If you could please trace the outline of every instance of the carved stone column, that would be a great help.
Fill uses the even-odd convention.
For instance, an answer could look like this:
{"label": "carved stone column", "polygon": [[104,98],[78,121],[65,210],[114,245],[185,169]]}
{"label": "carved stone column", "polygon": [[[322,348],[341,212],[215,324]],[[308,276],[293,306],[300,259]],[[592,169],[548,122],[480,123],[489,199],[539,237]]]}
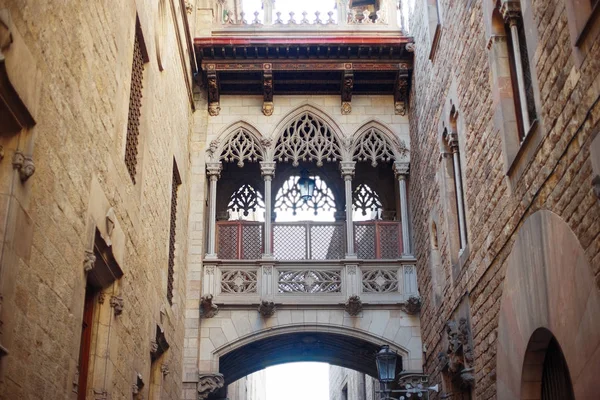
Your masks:
{"label": "carved stone column", "polygon": [[456,133],[448,134],[447,142],[452,151],[454,170],[454,176],[457,204],[459,225],[460,241],[460,248],[461,252],[465,248],[467,243],[466,230],[466,224],[464,206],[461,171],[460,166],[458,142],[458,138]]}
{"label": "carved stone column", "polygon": [[518,26],[521,15],[520,3],[518,1],[506,0],[502,3],[501,12],[506,23],[510,25],[512,44],[512,48],[515,64],[516,73],[523,127],[523,136],[525,136],[529,130],[530,124],[529,114],[526,93],[522,57],[520,49]]}
{"label": "carved stone column", "polygon": [[216,202],[217,182],[219,178],[222,167],[221,163],[217,162],[207,163],[207,174],[209,178],[209,217],[208,247],[205,259],[216,259],[217,257],[215,247],[216,249]]}
{"label": "carved stone column", "polygon": [[409,162],[394,162],[394,171],[398,180],[399,184],[400,206],[402,231],[403,253],[406,254],[412,254],[410,246],[410,240],[408,210],[407,192],[406,183],[406,177],[408,176],[409,166]]}
{"label": "carved stone column", "polygon": [[271,186],[275,171],[276,162],[270,162],[260,161],[261,173],[264,180],[265,223],[264,226],[264,243],[263,258],[267,258],[272,259],[273,256],[272,251],[272,219]]}
{"label": "carved stone column", "polygon": [[345,198],[346,220],[346,235],[347,245],[346,258],[356,258],[354,246],[354,234],[352,212],[353,208],[352,193],[352,180],[355,170],[355,162],[351,161],[342,161],[340,164],[341,173],[344,180],[345,188]]}

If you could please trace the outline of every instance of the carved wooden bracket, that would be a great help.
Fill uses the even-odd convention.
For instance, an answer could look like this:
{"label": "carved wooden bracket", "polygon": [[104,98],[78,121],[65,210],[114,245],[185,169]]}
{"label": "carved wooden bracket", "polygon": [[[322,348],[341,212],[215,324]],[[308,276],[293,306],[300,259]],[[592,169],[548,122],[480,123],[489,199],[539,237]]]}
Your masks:
{"label": "carved wooden bracket", "polygon": [[354,76],[351,63],[345,65],[345,67],[341,88],[341,99],[342,103],[341,108],[341,112],[343,115],[347,115],[351,113],[351,102],[352,94],[354,83]]}
{"label": "carved wooden bracket", "polygon": [[219,115],[220,109],[220,101],[219,84],[217,75],[214,64],[208,64],[207,67],[207,76],[208,98],[208,111],[211,116],[215,116]]}
{"label": "carved wooden bracket", "polygon": [[224,378],[222,374],[216,373],[199,373],[199,377],[197,389],[198,393],[198,400],[203,400],[207,398],[210,394],[218,390],[224,386]]}
{"label": "carved wooden bracket", "polygon": [[394,99],[395,115],[406,115],[408,102],[408,74],[404,72],[399,72],[396,81],[394,89]]}
{"label": "carved wooden bracket", "polygon": [[271,116],[274,110],[273,95],[273,81],[272,64],[266,62],[263,66],[263,104],[262,111],[265,116]]}

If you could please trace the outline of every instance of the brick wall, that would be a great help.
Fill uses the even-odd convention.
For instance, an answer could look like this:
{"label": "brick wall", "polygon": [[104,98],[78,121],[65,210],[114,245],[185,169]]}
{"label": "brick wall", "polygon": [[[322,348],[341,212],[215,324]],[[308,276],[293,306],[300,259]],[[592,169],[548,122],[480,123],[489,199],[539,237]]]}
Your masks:
{"label": "brick wall", "polygon": [[[34,63],[19,65],[10,72],[18,82],[20,74],[35,78],[35,88],[37,100],[29,104],[36,120],[35,128],[15,136],[1,138],[6,157],[1,164],[2,198],[12,196],[22,218],[30,224],[29,231],[10,242],[18,251],[12,254],[5,248],[2,267],[2,344],[9,350],[0,367],[0,399],[74,399],[85,286],[83,267],[84,251],[90,247],[88,230],[96,225],[101,231],[106,229],[102,220],[94,220],[97,204],[113,207],[116,223],[112,246],[124,275],[112,288],[124,301],[124,313],[110,319],[110,365],[105,371],[106,383],[102,388],[88,386],[89,390],[104,389],[112,399],[131,398],[136,373],[140,373],[146,385],[141,394],[147,398],[150,384],[150,340],[154,338],[156,325],[163,325],[170,347],[163,360],[169,364],[169,372],[162,385],[162,398],[176,399],[181,397],[184,321],[190,176],[188,138],[191,132],[192,103],[188,94],[191,76],[185,38],[177,35],[172,18],[182,19],[179,1],[168,1],[161,59],[164,70],[159,71],[155,36],[158,28],[156,8],[143,1],[105,2],[78,2],[19,0],[0,0],[0,10],[10,17],[10,27],[15,40],[6,53],[7,59],[16,59],[26,50]],[[150,60],[145,64],[137,180],[134,186],[125,166],[124,159],[136,10]],[[178,196],[177,236],[173,306],[166,298],[172,168],[173,157],[177,162],[182,180]],[[24,185],[16,178],[9,163],[16,149],[33,156],[36,173]],[[16,188],[4,196],[10,182]],[[179,49],[178,40],[183,44],[183,56]]]}
{"label": "brick wall", "polygon": [[[489,37],[486,28],[487,3],[440,0],[442,31],[433,61],[429,61],[430,50],[425,1],[416,0],[410,23],[416,44],[415,68],[411,98],[411,208],[414,226],[414,238],[419,271],[419,285],[424,301],[421,317],[423,341],[427,349],[425,371],[433,375],[431,382],[440,382],[437,354],[443,350],[441,340],[444,322],[451,318],[465,296],[469,303],[475,355],[475,397],[481,399],[495,398],[495,341],[506,260],[519,227],[528,216],[540,209],[552,210],[567,222],[580,241],[600,288],[600,205],[592,190],[592,166],[590,158],[590,144],[598,131],[600,82],[600,42],[592,43],[580,65],[573,53],[564,2],[559,0],[537,0],[524,7],[532,16],[534,23],[529,25],[537,38],[537,47],[529,49],[537,81],[539,125],[536,139],[528,141],[508,176],[504,163],[501,134],[493,120],[494,108],[487,44]],[[449,249],[450,234],[444,223],[437,223],[439,245],[444,279],[441,304],[435,307],[432,296],[430,244],[430,220],[443,221],[445,212],[440,191],[440,126],[450,101],[459,112],[459,136],[463,161],[463,181],[469,241],[469,248],[459,275],[453,280]]]}

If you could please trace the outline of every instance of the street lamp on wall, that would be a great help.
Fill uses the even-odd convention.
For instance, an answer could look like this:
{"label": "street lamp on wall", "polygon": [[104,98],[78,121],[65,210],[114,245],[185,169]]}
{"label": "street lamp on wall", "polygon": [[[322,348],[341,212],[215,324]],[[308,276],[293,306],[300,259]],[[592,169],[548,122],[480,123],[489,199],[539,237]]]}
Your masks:
{"label": "street lamp on wall", "polygon": [[[396,372],[397,354],[384,344],[376,356],[376,361],[378,376],[382,389],[376,392],[382,394],[381,400],[405,400],[413,397],[422,398],[425,394],[427,399],[429,398],[429,391],[439,392],[439,385],[428,387],[423,386],[427,381],[428,376],[423,374],[401,373],[398,382],[399,386],[405,389],[393,390],[390,389],[390,383],[396,381]],[[400,397],[396,398],[391,396],[392,393],[401,393]]]}
{"label": "street lamp on wall", "polygon": [[312,197],[314,192],[315,186],[315,180],[310,178],[308,175],[308,171],[305,169],[301,171],[301,176],[298,181],[297,184],[301,199],[305,202],[309,201]]}

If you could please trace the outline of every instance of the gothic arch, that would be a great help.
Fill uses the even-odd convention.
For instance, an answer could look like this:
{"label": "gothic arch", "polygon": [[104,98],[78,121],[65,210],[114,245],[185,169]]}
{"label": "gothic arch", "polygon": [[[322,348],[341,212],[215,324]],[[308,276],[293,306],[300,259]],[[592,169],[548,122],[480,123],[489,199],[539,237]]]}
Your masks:
{"label": "gothic arch", "polygon": [[600,381],[596,378],[600,373],[600,324],[597,319],[600,314],[600,292],[597,287],[585,252],[576,236],[565,221],[551,211],[541,210],[528,217],[519,230],[512,250],[508,258],[499,315],[497,346],[497,395],[499,399],[521,399],[532,394],[522,389],[522,385],[532,387],[533,383],[528,373],[527,354],[528,346],[536,331],[543,328],[552,333],[562,349],[571,377],[575,398],[580,399],[595,398],[600,389]]}
{"label": "gothic arch", "polygon": [[247,122],[243,121],[238,121],[225,128],[218,134],[217,138],[210,142],[207,152],[211,161],[216,162],[225,161],[236,162],[239,167],[243,167],[245,161],[264,161],[266,158],[266,151],[265,147],[268,143],[254,126]]}
{"label": "gothic arch", "polygon": [[393,131],[381,122],[372,120],[362,125],[353,135],[350,148],[351,153],[350,156],[353,161],[369,161],[374,168],[379,161],[388,162],[398,161],[407,158],[409,151],[404,141],[397,138]]}
{"label": "gothic arch", "polygon": [[[281,147],[278,147],[281,139],[286,137],[286,133],[289,127],[298,122],[303,118],[307,117],[314,120],[319,127],[325,127],[331,134],[330,140],[325,137],[321,138],[321,142],[316,149],[311,149],[317,165],[320,165],[329,158],[334,157],[336,161],[343,161],[347,160],[347,148],[344,133],[340,126],[335,121],[335,120],[312,104],[304,104],[289,112],[276,126],[271,135],[273,139],[267,153],[269,160],[277,162],[281,152]],[[291,161],[294,165],[301,156],[301,154],[293,155]],[[300,153],[305,152],[306,149],[296,149],[292,152],[300,151]]]}

